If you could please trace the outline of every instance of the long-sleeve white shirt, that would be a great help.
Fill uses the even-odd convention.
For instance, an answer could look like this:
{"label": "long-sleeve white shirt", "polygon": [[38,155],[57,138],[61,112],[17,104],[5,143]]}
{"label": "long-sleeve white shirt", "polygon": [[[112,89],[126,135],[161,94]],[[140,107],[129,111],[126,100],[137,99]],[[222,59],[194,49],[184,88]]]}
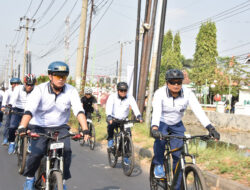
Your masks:
{"label": "long-sleeve white shirt", "polygon": [[36,125],[42,127],[54,127],[63,125],[67,124],[70,116],[70,108],[72,107],[74,115],[77,116],[80,111],[84,113],[78,92],[77,92],[76,88],[68,84],[65,85],[61,93],[57,95],[53,92],[49,82],[47,82],[39,85],[32,91],[27,100],[27,103],[25,107],[25,113],[29,112],[32,114],[32,118],[29,124]]}
{"label": "long-sleeve white shirt", "polygon": [[12,88],[9,88],[9,89],[5,91],[2,102],[2,106],[6,106],[10,104],[9,103],[12,93],[13,93]]}
{"label": "long-sleeve white shirt", "polygon": [[[24,85],[20,85],[16,87],[15,88],[11,96],[9,104],[13,105],[12,106],[12,107],[16,107],[20,109],[24,109],[27,101],[27,99],[30,94],[25,91],[25,89]],[[35,86],[34,87],[35,89]]]}
{"label": "long-sleeve white shirt", "polygon": [[0,102],[4,101],[3,100],[4,92],[3,90],[0,90]]}
{"label": "long-sleeve white shirt", "polygon": [[111,94],[108,99],[106,105],[106,113],[107,117],[109,115],[117,119],[125,119],[128,117],[129,111],[129,110],[130,105],[133,111],[136,116],[140,115],[140,112],[137,105],[135,100],[133,96],[129,95],[124,99],[122,100],[118,97],[118,93],[113,93],[115,94]]}
{"label": "long-sleeve white shirt", "polygon": [[181,121],[185,111],[189,105],[196,116],[202,124],[205,127],[210,124],[210,122],[204,111],[202,109],[197,99],[194,94],[190,89],[183,87],[181,91],[179,96],[177,98],[173,98],[171,95],[167,86],[165,86],[160,88],[155,92],[152,104],[153,106],[152,121],[151,126],[159,126],[160,122],[161,121],[169,125],[174,125]]}

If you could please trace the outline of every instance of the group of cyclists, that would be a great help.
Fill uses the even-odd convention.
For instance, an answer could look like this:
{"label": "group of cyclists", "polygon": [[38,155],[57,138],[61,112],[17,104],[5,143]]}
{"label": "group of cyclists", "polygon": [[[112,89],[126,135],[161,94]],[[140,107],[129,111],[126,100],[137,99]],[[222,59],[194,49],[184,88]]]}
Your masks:
{"label": "group of cyclists", "polygon": [[[13,78],[10,80],[11,88],[4,92],[1,110],[5,113],[12,113],[10,114],[4,114],[5,122],[2,146],[9,144],[8,153],[13,154],[15,147],[14,141],[16,130],[19,135],[24,135],[29,132],[46,133],[49,131],[55,131],[59,132],[59,137],[67,134],[70,128],[67,124],[69,120],[71,107],[81,127],[81,134],[86,142],[89,138],[90,132],[88,128],[86,118],[90,116],[95,110],[97,117],[101,118],[98,108],[96,99],[92,94],[91,88],[86,88],[84,97],[80,98],[76,88],[66,83],[67,76],[69,75],[69,68],[67,64],[61,61],[51,62],[48,68],[49,81],[35,86],[36,80],[34,75],[30,74],[26,75],[23,86],[19,78]],[[161,135],[170,133],[174,135],[184,136],[185,128],[182,122],[182,118],[186,109],[189,105],[204,127],[209,131],[209,135],[216,139],[220,139],[220,134],[214,128],[202,109],[197,99],[192,91],[182,86],[184,76],[181,70],[171,69],[166,72],[166,85],[158,89],[154,95],[151,128],[152,136],[156,138],[154,144],[154,152],[155,156],[153,161],[155,165],[154,174],[156,178],[164,178],[165,174],[163,166],[163,160],[165,148],[165,141],[160,139]],[[143,122],[142,115],[139,110],[134,97],[128,94],[128,84],[120,81],[117,85],[117,92],[109,96],[106,105],[107,137],[107,143],[108,149],[114,146],[113,135],[114,137],[114,130],[117,126],[113,119],[122,120],[128,118],[129,112],[131,107],[137,120]],[[30,146],[30,153],[27,160],[25,170],[23,174],[26,178],[24,185],[24,190],[34,190],[35,174],[46,151],[47,139],[42,137],[35,140],[31,139]],[[64,144],[63,189],[67,190],[66,180],[71,178],[70,168],[72,153],[70,143],[70,137],[61,140]],[[182,141],[177,139],[171,139],[171,148],[175,148],[182,145]],[[181,153],[178,152],[173,155],[173,170]],[[124,164],[130,161],[124,157]],[[180,189],[180,183],[177,183],[176,189]]]}

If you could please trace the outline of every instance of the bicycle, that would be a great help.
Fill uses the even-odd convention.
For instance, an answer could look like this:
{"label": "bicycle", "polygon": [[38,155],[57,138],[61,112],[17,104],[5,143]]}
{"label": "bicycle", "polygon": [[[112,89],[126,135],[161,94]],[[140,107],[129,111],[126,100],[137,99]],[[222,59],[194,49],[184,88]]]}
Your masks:
{"label": "bicycle", "polygon": [[[28,148],[29,140],[27,135],[24,135],[20,136],[16,130],[15,136],[16,134],[15,141],[15,149],[14,153],[17,154],[17,158],[18,172],[19,174],[23,174],[26,165],[26,161],[28,150]],[[23,116],[23,114],[22,112],[18,112],[13,110],[11,110],[11,114],[16,114],[22,116]]]}
{"label": "bicycle", "polygon": [[[150,171],[150,186],[151,190],[156,190],[160,189],[169,190],[174,190],[179,174],[182,173],[181,190],[186,190],[190,189],[195,190],[206,190],[207,188],[204,177],[201,171],[197,166],[195,160],[195,155],[189,154],[187,141],[198,138],[205,141],[211,138],[209,135],[199,135],[187,137],[187,136],[164,135],[160,138],[163,140],[166,140],[166,149],[165,147],[166,152],[164,156],[164,162],[163,166],[166,174],[164,178],[155,178],[154,173],[154,168],[155,166],[153,162],[154,156],[151,162]],[[179,160],[173,173],[172,167],[171,154],[177,151],[181,151],[181,154]],[[183,140],[183,144],[181,147],[170,150],[170,139],[177,138]],[[186,160],[186,157],[190,157],[192,159],[191,163]]]}
{"label": "bicycle", "polygon": [[[110,148],[107,149],[108,155],[109,164],[113,169],[116,165],[118,160],[118,157],[122,157],[122,165],[123,171],[126,176],[130,176],[132,174],[134,167],[134,150],[133,143],[132,141],[130,128],[133,126],[133,123],[137,123],[141,121],[135,120],[123,120],[113,119],[113,122],[118,124],[116,125],[119,125],[115,128],[114,133],[114,145]],[[125,165],[124,158],[128,158],[128,163],[126,164]]]}
{"label": "bicycle", "polygon": [[38,171],[36,173],[34,187],[39,190],[63,190],[63,155],[64,143],[59,141],[60,140],[70,136],[77,136],[74,134],[68,133],[68,134],[59,138],[58,135],[60,134],[56,131],[54,132],[50,132],[46,134],[42,133],[30,133],[29,136],[34,139],[41,137],[44,137],[48,139],[48,140],[45,157],[42,158]]}
{"label": "bicycle", "polygon": [[[89,145],[90,149],[90,150],[94,150],[96,141],[96,134],[94,125],[92,119],[91,115],[88,115],[87,118],[87,122],[88,128],[90,132],[90,136],[89,134],[90,138],[88,140]],[[84,134],[79,140],[81,146],[84,146],[85,142],[84,138]],[[78,128],[79,134],[82,130],[80,124]],[[100,119],[98,116],[98,121],[99,123]]]}

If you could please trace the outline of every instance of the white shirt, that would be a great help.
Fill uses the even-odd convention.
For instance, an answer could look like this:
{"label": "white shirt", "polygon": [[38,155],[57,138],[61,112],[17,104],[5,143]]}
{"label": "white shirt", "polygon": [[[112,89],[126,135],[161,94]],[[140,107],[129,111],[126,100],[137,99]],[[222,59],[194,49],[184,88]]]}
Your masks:
{"label": "white shirt", "polygon": [[84,113],[78,92],[74,87],[66,83],[63,90],[60,94],[56,95],[52,90],[49,82],[46,82],[39,85],[32,91],[27,100],[27,103],[25,107],[25,112],[29,111],[32,115],[32,119],[30,120],[30,124],[35,125],[42,127],[54,127],[63,125],[67,124],[70,116],[70,109],[72,105],[74,115],[77,116],[80,111]]}
{"label": "white shirt", "polygon": [[4,94],[4,91],[2,90],[0,90],[0,102],[2,102]]}
{"label": "white shirt", "polygon": [[[11,96],[9,104],[13,105],[12,106],[12,107],[16,107],[20,109],[24,109],[27,101],[27,97],[31,94],[25,91],[25,89],[24,85],[18,85],[20,86],[16,86]],[[34,87],[35,89],[35,86]]]}
{"label": "white shirt", "polygon": [[10,104],[9,103],[13,90],[12,92],[12,88],[9,88],[9,89],[5,91],[2,102],[2,106],[6,106]]}
{"label": "white shirt", "polygon": [[136,116],[140,115],[140,112],[137,105],[135,100],[133,96],[129,95],[124,99],[122,100],[118,97],[118,93],[113,93],[115,94],[111,94],[108,99],[106,105],[106,113],[107,117],[109,115],[117,119],[125,119],[128,117],[129,111],[129,107],[131,106],[133,111]]}
{"label": "white shirt", "polygon": [[165,86],[160,88],[155,92],[152,104],[153,106],[152,121],[151,126],[159,126],[160,122],[161,121],[169,125],[174,125],[180,122],[181,121],[185,111],[189,105],[196,116],[202,124],[205,127],[211,123],[205,113],[202,109],[197,99],[194,94],[190,89],[183,87],[181,91],[180,90],[180,95],[176,98],[172,97],[167,86]]}

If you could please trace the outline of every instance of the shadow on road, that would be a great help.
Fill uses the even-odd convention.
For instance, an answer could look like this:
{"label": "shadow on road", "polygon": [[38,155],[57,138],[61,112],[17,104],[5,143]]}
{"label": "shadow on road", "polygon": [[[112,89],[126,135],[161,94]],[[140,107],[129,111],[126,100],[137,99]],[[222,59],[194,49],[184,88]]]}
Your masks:
{"label": "shadow on road", "polygon": [[120,187],[116,186],[108,186],[110,187],[106,187],[99,189],[92,189],[95,190],[120,190]]}

